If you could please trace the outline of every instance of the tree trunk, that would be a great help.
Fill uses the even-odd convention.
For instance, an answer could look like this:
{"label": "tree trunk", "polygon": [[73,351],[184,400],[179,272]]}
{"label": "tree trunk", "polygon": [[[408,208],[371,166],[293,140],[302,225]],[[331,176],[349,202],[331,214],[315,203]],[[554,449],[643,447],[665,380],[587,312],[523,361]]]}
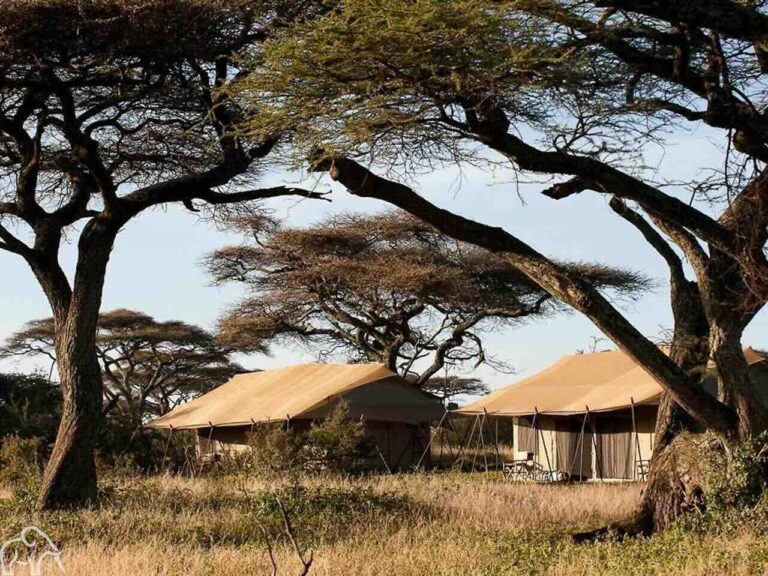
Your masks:
{"label": "tree trunk", "polygon": [[[630,523],[637,532],[646,533],[667,529],[683,513],[701,505],[702,497],[698,475],[690,465],[690,458],[686,457],[690,447],[687,435],[700,429],[700,425],[666,393],[662,397],[657,415],[654,450],[649,468],[649,474],[635,518]],[[693,379],[702,382],[707,373],[709,357],[709,337],[710,329],[697,283],[686,279],[680,270],[673,270],[670,280],[670,296],[674,322],[674,330],[669,355]]]}
{"label": "tree trunk", "polygon": [[38,503],[40,509],[58,508],[86,504],[94,500],[97,494],[97,483],[94,453],[102,419],[102,386],[101,371],[94,348],[82,342],[80,336],[65,328],[62,335],[58,336],[57,355],[63,402],[62,416],[55,443],[50,459],[46,467]]}
{"label": "tree trunk", "polygon": [[705,502],[696,444],[696,436],[689,433],[678,433],[669,444],[658,450],[654,450],[653,460],[644,490],[638,513],[625,532],[648,534],[669,529],[682,515],[695,510],[703,510]]}
{"label": "tree trunk", "polygon": [[711,340],[712,356],[716,366],[721,400],[735,408],[739,418],[739,425],[738,436],[743,439],[759,434],[768,428],[768,415],[761,399],[750,376],[750,370],[743,353],[741,342],[741,329],[735,333],[714,327],[712,331]]}
{"label": "tree trunk", "polygon": [[[67,307],[54,308],[56,351],[63,399],[61,420],[53,450],[44,473],[42,487],[37,503],[39,509],[51,509],[85,505],[93,501],[97,494],[97,483],[94,452],[102,421],[103,381],[95,343],[106,269],[115,237],[119,226],[94,218],[85,227],[79,241],[79,255],[73,284]],[[56,294],[49,293],[49,300],[53,301]]]}

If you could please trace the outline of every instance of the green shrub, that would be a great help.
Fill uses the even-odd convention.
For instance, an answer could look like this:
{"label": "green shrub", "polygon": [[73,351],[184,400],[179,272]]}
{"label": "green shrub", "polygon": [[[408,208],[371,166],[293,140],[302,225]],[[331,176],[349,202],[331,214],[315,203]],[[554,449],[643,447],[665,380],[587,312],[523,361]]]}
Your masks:
{"label": "green shrub", "polygon": [[708,475],[708,500],[711,506],[718,508],[730,508],[734,507],[740,509],[752,507],[761,499],[768,485],[768,480],[766,476],[768,451],[768,431],[736,446],[727,457],[710,471]]}
{"label": "green shrub", "polygon": [[369,451],[363,421],[349,418],[348,406],[341,401],[328,416],[318,424],[314,424],[306,435],[302,449],[302,457],[304,469],[311,472],[347,472],[356,471],[367,456]]}
{"label": "green shrub", "polygon": [[35,502],[41,486],[41,467],[39,462],[40,440],[36,438],[21,438],[17,436],[9,436],[4,439],[0,448],[0,483],[9,486],[13,492],[14,499],[19,506],[30,506]]}
{"label": "green shrub", "polygon": [[703,444],[699,455],[707,508],[706,514],[702,518],[692,519],[691,523],[706,528],[728,529],[747,526],[768,528],[768,431],[734,447],[727,453],[712,441]]}
{"label": "green shrub", "polygon": [[270,424],[257,427],[249,437],[248,450],[241,452],[232,452],[224,455],[218,465],[218,469],[226,473],[242,473],[247,476],[263,478],[277,478],[297,472],[302,466],[302,449],[304,441],[304,434],[291,430],[285,430],[282,424]]}
{"label": "green shrub", "polygon": [[238,472],[257,477],[281,477],[285,475],[353,472],[358,472],[371,453],[363,422],[349,418],[348,406],[341,401],[326,418],[314,424],[307,430],[285,429],[282,424],[264,425],[257,427],[250,436],[248,451],[231,453],[224,456],[220,468],[227,472]]}

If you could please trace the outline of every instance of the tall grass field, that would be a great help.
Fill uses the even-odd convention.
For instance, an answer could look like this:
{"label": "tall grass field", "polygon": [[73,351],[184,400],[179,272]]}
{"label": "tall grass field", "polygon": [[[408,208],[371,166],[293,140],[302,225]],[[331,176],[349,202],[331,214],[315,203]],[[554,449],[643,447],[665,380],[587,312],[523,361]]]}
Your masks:
{"label": "tall grass field", "polygon": [[[269,574],[301,574],[303,567],[284,527],[281,509],[285,511],[300,552],[313,559],[309,575],[405,576],[559,574],[571,576],[593,574],[768,574],[768,536],[742,527],[704,530],[689,525],[658,536],[620,541],[611,538],[588,544],[573,544],[569,534],[622,519],[630,513],[640,496],[641,484],[534,485],[510,483],[493,474],[430,473],[353,478],[329,477],[264,481],[229,473],[193,479],[170,476],[149,477],[116,476],[106,481],[102,500],[84,511],[37,514],[9,490],[0,488],[0,541],[15,535],[28,524],[44,529],[62,549],[65,573],[80,576],[153,576]],[[58,567],[49,564],[44,574],[60,574]]]}

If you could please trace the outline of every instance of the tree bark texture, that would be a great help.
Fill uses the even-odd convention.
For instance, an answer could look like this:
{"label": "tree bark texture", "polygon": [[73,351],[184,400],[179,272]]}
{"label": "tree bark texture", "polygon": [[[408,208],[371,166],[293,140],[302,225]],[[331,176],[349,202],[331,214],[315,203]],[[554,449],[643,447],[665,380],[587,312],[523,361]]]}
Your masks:
{"label": "tree bark texture", "polygon": [[[55,444],[44,473],[42,487],[37,503],[39,509],[52,509],[80,505],[94,500],[98,494],[94,452],[102,419],[103,381],[95,343],[106,268],[117,230],[115,226],[95,219],[86,226],[79,243],[79,256],[72,289],[66,308],[59,308],[54,317],[56,330],[55,343],[63,399],[61,420]],[[49,294],[49,299],[62,300],[61,294]]]}

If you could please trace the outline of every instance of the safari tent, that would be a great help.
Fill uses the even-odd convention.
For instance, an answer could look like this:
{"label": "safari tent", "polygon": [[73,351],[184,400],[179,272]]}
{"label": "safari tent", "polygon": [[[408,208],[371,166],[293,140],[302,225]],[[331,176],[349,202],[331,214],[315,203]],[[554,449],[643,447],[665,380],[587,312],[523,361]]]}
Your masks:
{"label": "safari tent", "polygon": [[[513,418],[513,440],[516,462],[528,460],[533,468],[548,478],[563,479],[644,480],[648,462],[652,454],[657,413],[662,391],[659,385],[622,351],[603,352],[565,356],[548,368],[517,383],[494,392],[456,411],[461,414],[482,418]],[[754,380],[768,403],[768,361],[753,349],[747,348],[744,352]],[[716,394],[716,379],[712,375],[705,383],[705,388],[712,394]]]}
{"label": "safari tent", "polygon": [[278,422],[295,429],[308,428],[312,422],[326,417],[340,400],[345,400],[351,418],[362,419],[367,434],[376,445],[382,466],[391,469],[404,469],[417,461],[429,439],[429,423],[442,417],[444,410],[440,402],[419,390],[382,365],[376,364],[300,364],[277,369],[237,375],[223,385],[151,422],[147,427],[172,431],[196,430],[200,454],[207,455],[242,449],[247,445],[249,433],[258,425]]}

